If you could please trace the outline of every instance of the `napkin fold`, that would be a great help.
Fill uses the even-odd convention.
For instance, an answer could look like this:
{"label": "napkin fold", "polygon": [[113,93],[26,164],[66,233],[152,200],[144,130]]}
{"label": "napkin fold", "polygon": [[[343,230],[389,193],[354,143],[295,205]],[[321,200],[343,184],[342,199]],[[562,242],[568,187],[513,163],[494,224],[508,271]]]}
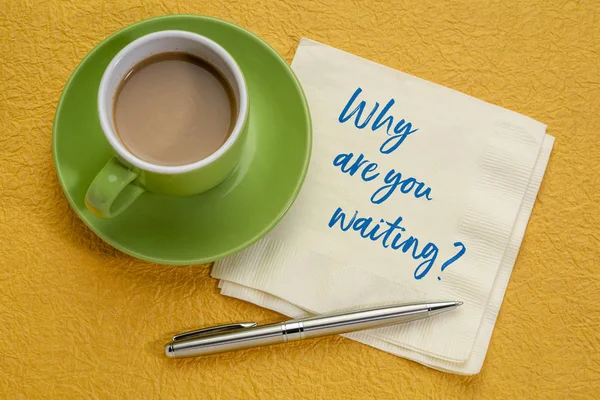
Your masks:
{"label": "napkin fold", "polygon": [[307,39],[302,39],[292,64],[306,94],[312,114],[314,133],[312,159],[302,191],[282,222],[262,240],[240,253],[214,264],[212,276],[220,280],[221,294],[246,300],[294,317],[393,303],[440,300],[462,300],[464,306],[452,312],[412,323],[348,334],[343,336],[444,371],[470,375],[480,371],[504,294],[553,145],[553,138],[545,134],[545,125],[524,116]]}

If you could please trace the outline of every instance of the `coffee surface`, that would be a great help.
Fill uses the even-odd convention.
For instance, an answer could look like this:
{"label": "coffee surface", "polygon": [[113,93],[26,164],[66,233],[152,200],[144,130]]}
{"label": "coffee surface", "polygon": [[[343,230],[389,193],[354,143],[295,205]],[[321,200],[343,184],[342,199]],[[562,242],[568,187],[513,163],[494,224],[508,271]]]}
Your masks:
{"label": "coffee surface", "polygon": [[220,148],[229,136],[235,123],[236,106],[233,92],[229,84],[217,69],[207,62],[189,54],[173,52],[155,55],[135,66],[126,77],[118,90],[114,106],[114,120],[117,133],[121,141],[128,150],[142,160],[156,164],[168,166],[186,165],[204,159]]}

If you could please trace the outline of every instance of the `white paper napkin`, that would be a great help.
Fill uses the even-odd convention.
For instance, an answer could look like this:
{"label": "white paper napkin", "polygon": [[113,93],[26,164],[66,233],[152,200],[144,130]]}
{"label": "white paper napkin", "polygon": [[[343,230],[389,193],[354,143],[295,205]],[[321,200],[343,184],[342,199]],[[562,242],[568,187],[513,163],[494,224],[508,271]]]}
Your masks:
{"label": "white paper napkin", "polygon": [[413,323],[350,334],[344,336],[441,370],[465,374],[477,373],[481,368],[495,321],[552,147],[553,138],[545,134],[545,125],[529,118],[420,79],[303,38],[292,65],[306,93],[311,110],[314,133],[312,160],[302,191],[286,217],[270,234],[247,250],[215,264],[211,275],[221,280],[222,294],[241,298],[294,317],[392,303],[437,300],[460,300],[466,303],[456,311]]}

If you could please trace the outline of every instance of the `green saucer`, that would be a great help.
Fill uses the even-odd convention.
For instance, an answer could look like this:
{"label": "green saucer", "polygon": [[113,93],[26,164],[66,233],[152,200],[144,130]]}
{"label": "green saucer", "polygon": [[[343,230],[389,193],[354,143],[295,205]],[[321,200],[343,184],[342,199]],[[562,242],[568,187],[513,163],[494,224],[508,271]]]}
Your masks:
{"label": "green saucer", "polygon": [[[235,25],[209,17],[176,15],[155,18],[132,25],[110,36],[90,52],[73,73],[63,92],[56,112],[53,130],[53,153],[59,180],[72,207],[83,221],[100,237],[114,247],[137,258],[158,263],[182,265],[212,262],[241,251],[265,235],[284,216],[299,192],[308,167],[311,147],[311,125],[308,107],[300,85],[287,63],[269,46],[255,35]],[[97,113],[97,91],[104,70],[114,56],[127,44],[145,34],[170,29],[191,31],[217,41],[236,59],[246,78],[250,103],[249,130],[241,162],[224,182],[208,192],[193,197],[172,197],[145,193],[124,213],[112,219],[104,220],[92,215],[83,202],[88,186],[113,153],[101,130]]]}

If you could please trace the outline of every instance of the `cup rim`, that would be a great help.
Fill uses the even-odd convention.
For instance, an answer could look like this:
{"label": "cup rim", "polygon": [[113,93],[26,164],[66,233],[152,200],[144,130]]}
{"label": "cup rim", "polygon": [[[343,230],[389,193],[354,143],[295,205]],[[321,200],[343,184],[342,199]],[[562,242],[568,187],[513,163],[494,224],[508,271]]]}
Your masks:
{"label": "cup rim", "polygon": [[[161,174],[181,174],[202,168],[214,162],[227,152],[239,138],[247,118],[248,108],[248,96],[245,78],[239,66],[235,60],[224,48],[214,41],[204,36],[190,32],[178,30],[164,30],[145,35],[131,42],[115,55],[103,73],[98,92],[98,110],[102,129],[111,146],[123,160],[140,169]],[[109,78],[114,74],[120,60],[140,46],[154,40],[174,37],[196,41],[209,48],[219,55],[231,70],[239,90],[239,104],[236,122],[230,135],[219,149],[207,157],[193,163],[177,166],[170,166],[155,164],[141,159],[129,151],[119,140],[107,113],[103,106],[106,102],[107,97],[114,95],[108,92],[108,86]]]}

